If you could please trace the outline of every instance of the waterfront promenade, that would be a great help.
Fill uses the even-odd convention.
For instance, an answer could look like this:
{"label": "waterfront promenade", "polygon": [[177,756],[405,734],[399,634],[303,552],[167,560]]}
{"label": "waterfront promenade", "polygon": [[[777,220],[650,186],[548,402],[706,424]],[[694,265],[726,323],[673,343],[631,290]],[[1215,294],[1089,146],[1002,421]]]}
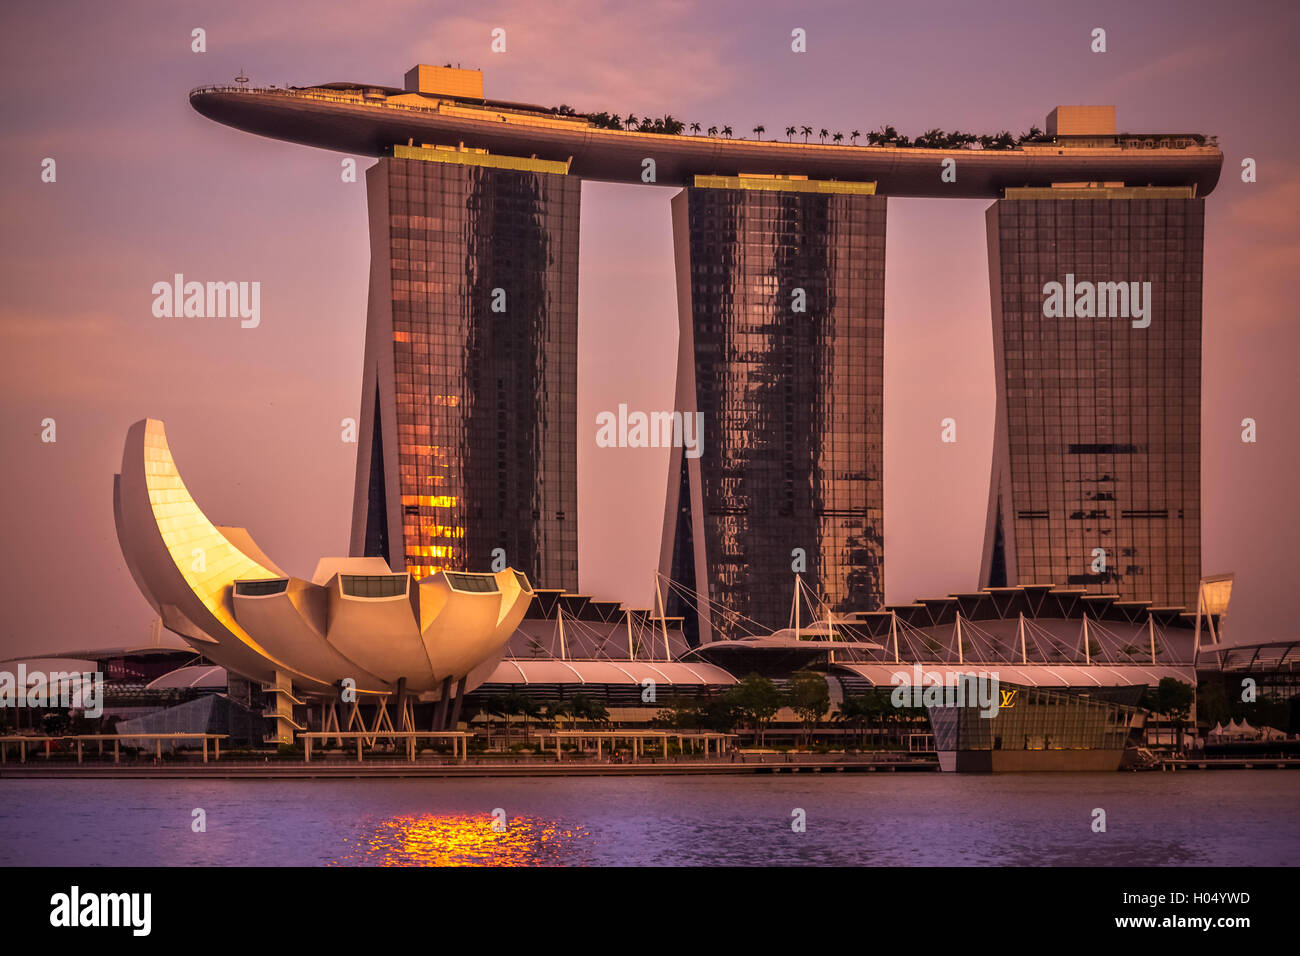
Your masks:
{"label": "waterfront promenade", "polygon": [[643,758],[635,762],[577,757],[569,753],[561,762],[550,756],[507,757],[499,754],[466,759],[431,756],[410,760],[389,755],[375,755],[362,762],[339,757],[301,761],[291,757],[267,756],[260,759],[237,758],[208,763],[186,760],[147,760],[123,763],[36,758],[25,763],[10,763],[0,770],[0,778],[176,779],[319,779],[431,777],[435,778],[504,777],[637,776],[928,771],[939,770],[934,755],[890,754],[859,755],[800,753],[735,753],[721,757]]}
{"label": "waterfront promenade", "polygon": [[[91,735],[52,737],[17,735],[0,737],[0,777],[15,779],[290,779],[647,776],[927,772],[939,771],[937,755],[931,751],[805,751],[739,747],[734,734],[648,730],[573,730],[538,734],[535,751],[470,750],[475,734],[457,731],[429,732],[378,731],[302,734],[302,749],[222,751],[223,734]],[[1154,764],[1123,769],[1157,771],[1300,769],[1300,758],[1281,753],[1156,758]],[[441,749],[419,745],[425,739],[439,742]],[[190,748],[173,754],[174,746]]]}
{"label": "waterfront promenade", "polygon": [[[362,762],[338,755],[306,762],[291,756],[234,757],[206,763],[194,759],[157,760],[152,757],[121,763],[92,759],[78,763],[68,759],[36,757],[23,764],[11,761],[0,770],[0,779],[147,779],[288,780],[382,778],[605,777],[716,775],[748,775],[936,772],[940,769],[934,754],[878,753],[873,754],[736,752],[720,757],[653,757],[632,761],[568,755],[561,761],[548,754],[512,756],[491,753],[462,759],[430,754],[411,759],[385,754],[372,755]],[[1300,769],[1300,758],[1248,758],[1166,759],[1150,769],[1165,772]]]}

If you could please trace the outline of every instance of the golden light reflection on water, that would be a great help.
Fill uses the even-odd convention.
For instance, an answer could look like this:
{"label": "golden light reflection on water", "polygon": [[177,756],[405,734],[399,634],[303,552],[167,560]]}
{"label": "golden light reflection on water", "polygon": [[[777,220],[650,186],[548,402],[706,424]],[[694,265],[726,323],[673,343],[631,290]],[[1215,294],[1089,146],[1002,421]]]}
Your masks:
{"label": "golden light reflection on water", "polygon": [[532,817],[507,817],[505,830],[494,830],[494,818],[489,814],[409,814],[380,821],[360,839],[354,852],[336,861],[336,865],[433,866],[522,866],[583,864],[593,836],[582,826],[565,826],[556,821]]}

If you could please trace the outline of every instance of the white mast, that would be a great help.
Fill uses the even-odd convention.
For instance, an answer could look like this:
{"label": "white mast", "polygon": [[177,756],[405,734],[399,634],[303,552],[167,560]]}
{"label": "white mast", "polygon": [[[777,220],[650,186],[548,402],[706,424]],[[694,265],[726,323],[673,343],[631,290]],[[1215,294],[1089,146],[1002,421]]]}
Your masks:
{"label": "white mast", "polygon": [[822,601],[822,606],[825,613],[825,626],[826,639],[830,642],[831,646],[828,650],[828,660],[831,664],[835,662],[834,651],[834,643],[838,636],[835,626],[834,618],[829,605]]}
{"label": "white mast", "polygon": [[[1155,632],[1153,615],[1149,614],[1149,636],[1150,644],[1151,662],[1154,666],[1157,663],[1156,658]],[[1199,640],[1199,628],[1196,636]]]}
{"label": "white mast", "polygon": [[897,620],[896,612],[891,609],[891,622],[890,629],[894,652],[894,663],[900,663],[898,643]]}
{"label": "white mast", "polygon": [[1018,633],[1020,641],[1022,656],[1022,664],[1027,664],[1026,638],[1025,631],[1025,622],[1023,612],[1019,612],[1018,619]]}
{"label": "white mast", "polygon": [[964,663],[961,621],[961,615],[958,610],[956,618],[956,637],[958,656],[958,664]]}
{"label": "white mast", "polygon": [[655,579],[655,583],[656,595],[659,606],[661,627],[665,650],[665,661],[671,661],[671,653],[668,634],[666,624],[666,610],[660,586],[659,577],[656,572]]}
{"label": "white mast", "polygon": [[1196,614],[1195,621],[1193,657],[1193,668],[1197,664],[1199,656],[1201,627],[1202,625],[1202,611],[1205,606],[1204,597],[1205,584],[1202,580],[1198,585]]}
{"label": "white mast", "polygon": [[557,619],[559,636],[560,654],[561,660],[567,660],[567,652],[565,640],[565,635],[562,611],[561,607],[557,602]]}
{"label": "white mast", "polygon": [[627,629],[627,633],[629,657],[629,661],[634,660],[634,652],[632,630],[631,613],[630,609],[625,609],[625,618]]}
{"label": "white mast", "polygon": [[794,624],[795,640],[799,639],[801,624],[800,605],[801,577],[797,572],[795,576],[794,599]]}
{"label": "white mast", "polygon": [[1082,618],[1083,626],[1083,642],[1085,654],[1085,663],[1090,665],[1090,644],[1088,624],[1088,618],[1085,611]]}

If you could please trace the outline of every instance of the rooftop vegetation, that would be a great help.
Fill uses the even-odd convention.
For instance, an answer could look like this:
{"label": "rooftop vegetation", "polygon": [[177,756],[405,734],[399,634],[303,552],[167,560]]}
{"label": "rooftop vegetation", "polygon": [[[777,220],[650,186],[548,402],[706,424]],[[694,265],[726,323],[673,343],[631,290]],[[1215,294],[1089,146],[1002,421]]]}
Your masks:
{"label": "rooftop vegetation", "polygon": [[[865,134],[855,129],[848,133],[803,125],[789,125],[783,129],[787,141],[792,142],[797,135],[806,143],[814,134],[820,143],[842,144],[846,138],[850,145],[857,145],[860,139],[865,140],[865,145],[946,149],[966,148],[979,149],[1012,149],[1023,143],[1043,139],[1043,131],[1035,126],[1017,136],[1006,130],[993,134],[977,134],[961,131],[948,132],[934,127],[913,139],[899,133],[893,125],[886,125]],[[625,117],[605,112],[582,114],[563,104],[551,111],[558,115],[583,116],[596,128],[676,135],[686,134],[733,138],[733,127],[712,125],[704,129],[700,123],[687,124],[669,114],[659,117],[639,117],[630,113]],[[750,129],[756,140],[762,140],[767,128],[760,124]]]}

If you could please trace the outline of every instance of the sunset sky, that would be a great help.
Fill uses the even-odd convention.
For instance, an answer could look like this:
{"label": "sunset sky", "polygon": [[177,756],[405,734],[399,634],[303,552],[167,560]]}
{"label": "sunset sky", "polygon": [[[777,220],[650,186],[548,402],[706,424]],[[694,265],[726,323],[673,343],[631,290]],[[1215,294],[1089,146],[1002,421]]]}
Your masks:
{"label": "sunset sky", "polygon": [[[369,255],[364,184],[340,181],[341,155],[248,135],[203,119],[188,106],[188,90],[246,73],[255,86],[354,81],[395,86],[416,62],[482,68],[488,97],[736,127],[737,133],[803,124],[847,133],[891,124],[912,137],[930,128],[1027,131],[1058,104],[1115,104],[1121,131],[1216,134],[1226,159],[1220,184],[1207,200],[1204,298],[1203,571],[1236,572],[1239,599],[1269,627],[1234,640],[1295,635],[1300,459],[1300,134],[1296,105],[1300,5],[1285,2],[921,3],[455,2],[273,4],[254,0],[197,4],[9,1],[0,13],[3,138],[1,147],[0,448],[4,448],[0,656],[146,642],[152,612],[125,570],[113,527],[112,488],[128,426],[144,416],[163,419],[183,478],[214,522],[243,526],[288,573],[309,577],[318,557],[347,553],[356,445],[340,441],[340,419],[358,417]],[[987,503],[995,399],[983,200],[890,200],[886,290],[885,472],[886,600],[898,603],[976,587]],[[595,415],[605,409],[670,409],[677,338],[669,202],[676,189],[584,183],[580,296],[579,463],[581,590],[646,606],[662,527],[667,460],[664,450],[596,448]],[[154,318],[151,286],[180,272],[196,280],[261,281],[261,326],[241,330],[238,320]],[[942,418],[958,420],[957,444],[939,442]],[[488,51],[493,27],[507,30],[507,53]],[[1107,29],[1107,53],[1089,51],[1092,28]],[[792,28],[807,30],[808,53],[790,52]],[[1240,441],[1242,418],[1257,419],[1258,443]],[[190,52],[192,28],[207,30],[207,53]],[[1258,183],[1240,181],[1244,157],[1258,161]],[[57,183],[40,181],[42,158],[57,160]],[[57,420],[57,443],[41,442],[41,421]]]}

